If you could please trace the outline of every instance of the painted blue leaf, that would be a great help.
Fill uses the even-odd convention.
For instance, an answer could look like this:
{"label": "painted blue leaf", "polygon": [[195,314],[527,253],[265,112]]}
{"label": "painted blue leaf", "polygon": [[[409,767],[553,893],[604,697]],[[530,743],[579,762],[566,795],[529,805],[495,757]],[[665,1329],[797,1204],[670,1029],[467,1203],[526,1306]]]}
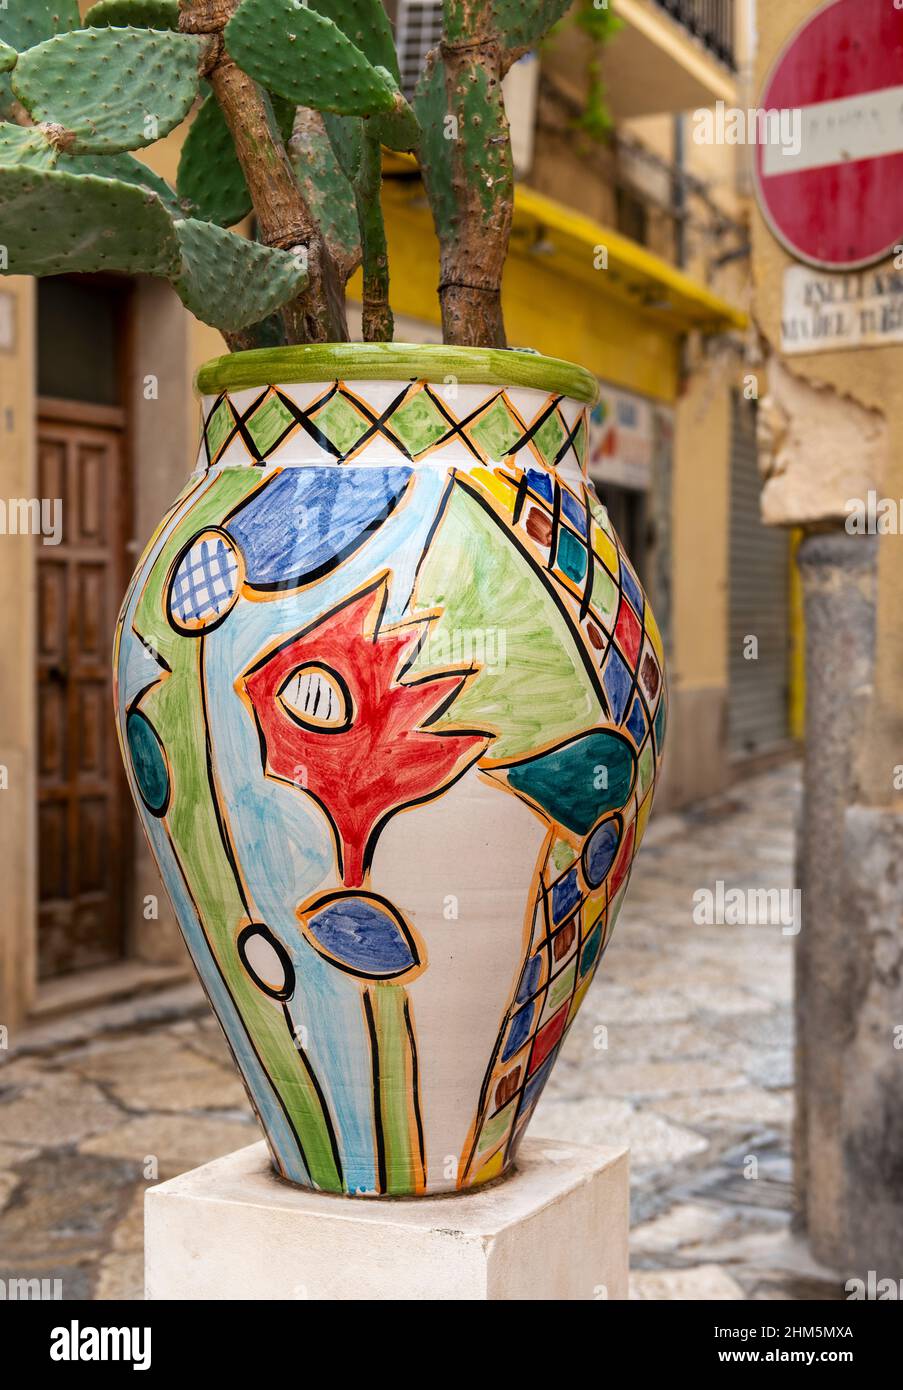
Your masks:
{"label": "painted blue leaf", "polygon": [[371,979],[391,979],[406,972],[419,963],[415,946],[403,923],[387,903],[364,896],[337,895],[328,900],[306,920],[306,932],[316,948],[337,965],[356,975]]}
{"label": "painted blue leaf", "polygon": [[224,528],[237,540],[245,557],[247,582],[256,589],[273,590],[295,587],[326,575],[362,545],[396,507],[412,475],[411,468],[399,466],[336,466],[290,468],[280,473],[234,512]]}

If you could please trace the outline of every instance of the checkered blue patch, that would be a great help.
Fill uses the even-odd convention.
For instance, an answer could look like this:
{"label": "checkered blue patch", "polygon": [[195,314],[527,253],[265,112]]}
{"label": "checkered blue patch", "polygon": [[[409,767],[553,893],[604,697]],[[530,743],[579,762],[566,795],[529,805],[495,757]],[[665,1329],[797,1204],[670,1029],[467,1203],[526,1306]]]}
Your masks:
{"label": "checkered blue patch", "polygon": [[198,537],[184,554],[174,575],[171,591],[171,613],[178,626],[191,629],[203,627],[220,617],[234,601],[239,582],[239,563],[233,546],[220,533],[207,533]]}

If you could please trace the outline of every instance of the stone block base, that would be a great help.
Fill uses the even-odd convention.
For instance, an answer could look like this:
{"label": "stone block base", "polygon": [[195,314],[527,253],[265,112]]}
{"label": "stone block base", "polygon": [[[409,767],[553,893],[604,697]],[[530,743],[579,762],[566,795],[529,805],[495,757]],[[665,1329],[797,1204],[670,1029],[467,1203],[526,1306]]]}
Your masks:
{"label": "stone block base", "polygon": [[590,1300],[627,1298],[628,1263],[628,1151],[593,1148],[530,1137],[521,1146],[516,1173],[497,1184],[461,1195],[419,1199],[355,1199],[305,1192],[276,1178],[264,1143],[250,1146],[148,1190],[145,1203],[147,1299],[157,1300]]}

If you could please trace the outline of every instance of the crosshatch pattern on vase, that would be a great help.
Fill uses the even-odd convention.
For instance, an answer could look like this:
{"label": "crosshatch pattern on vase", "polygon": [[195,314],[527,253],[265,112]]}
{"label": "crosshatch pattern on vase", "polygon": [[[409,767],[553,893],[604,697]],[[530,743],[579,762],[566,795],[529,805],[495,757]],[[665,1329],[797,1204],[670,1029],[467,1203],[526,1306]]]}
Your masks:
{"label": "crosshatch pattern on vase", "polygon": [[133,792],[189,946],[240,1066],[280,1174],[305,1187],[357,1195],[417,1195],[468,1188],[505,1173],[610,939],[650,812],[666,729],[663,641],[639,580],[583,469],[587,421],[582,403],[532,389],[337,381],[251,388],[205,401],[200,465],[142,558],[121,612],[116,702]]}
{"label": "crosshatch pattern on vase", "polygon": [[444,386],[422,381],[395,383],[389,399],[375,400],[372,384],[335,381],[311,387],[267,387],[205,399],[200,467],[276,464],[314,446],[313,460],[306,452],[305,463],[318,460],[345,463],[364,460],[372,444],[386,445],[416,463],[452,446],[471,463],[495,462],[529,453],[540,467],[579,470],[585,466],[587,423],[585,407],[559,395],[546,395],[531,389],[491,390],[469,386]]}

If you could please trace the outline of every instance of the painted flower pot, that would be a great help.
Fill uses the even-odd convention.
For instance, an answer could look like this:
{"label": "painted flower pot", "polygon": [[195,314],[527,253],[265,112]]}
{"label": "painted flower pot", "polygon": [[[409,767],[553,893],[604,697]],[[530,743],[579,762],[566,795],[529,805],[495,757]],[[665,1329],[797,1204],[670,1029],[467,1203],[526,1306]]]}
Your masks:
{"label": "painted flower pot", "polygon": [[610,938],[650,811],[667,716],[661,638],[639,582],[586,476],[587,418],[596,382],[578,367],[527,353],[357,344],[235,354],[202,368],[203,430],[198,466],[141,558],[123,606],[116,639],[116,711],[132,792],[195,965],[234,1054],[281,1176],[302,1186],[351,1195],[419,1195],[465,1189],[508,1171],[534,1107]]}

